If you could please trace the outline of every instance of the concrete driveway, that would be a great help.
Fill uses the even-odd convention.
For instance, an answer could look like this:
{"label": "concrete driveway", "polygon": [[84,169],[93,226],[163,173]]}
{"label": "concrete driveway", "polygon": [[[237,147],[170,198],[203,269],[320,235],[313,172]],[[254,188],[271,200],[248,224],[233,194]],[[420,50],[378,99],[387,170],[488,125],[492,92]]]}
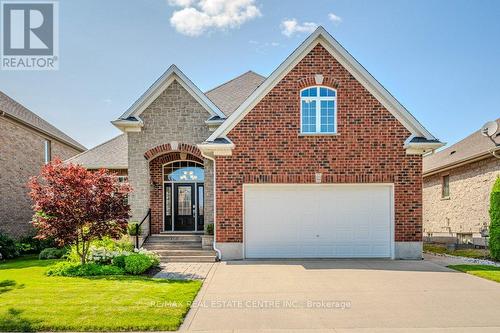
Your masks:
{"label": "concrete driveway", "polygon": [[319,260],[315,261],[237,261],[221,263],[214,265],[181,329],[190,331],[237,332],[273,331],[293,332],[298,331],[324,332],[471,332],[500,332],[500,284],[451,270],[429,261],[351,260]]}

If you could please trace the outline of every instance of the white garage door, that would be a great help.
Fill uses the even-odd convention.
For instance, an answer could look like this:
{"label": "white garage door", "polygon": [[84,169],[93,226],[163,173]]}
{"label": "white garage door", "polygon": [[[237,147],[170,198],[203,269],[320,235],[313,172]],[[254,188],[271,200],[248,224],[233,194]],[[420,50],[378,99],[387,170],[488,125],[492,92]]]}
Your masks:
{"label": "white garage door", "polygon": [[352,258],[375,257],[391,257],[392,240],[392,187],[388,185],[291,185],[244,185],[244,194],[245,258]]}

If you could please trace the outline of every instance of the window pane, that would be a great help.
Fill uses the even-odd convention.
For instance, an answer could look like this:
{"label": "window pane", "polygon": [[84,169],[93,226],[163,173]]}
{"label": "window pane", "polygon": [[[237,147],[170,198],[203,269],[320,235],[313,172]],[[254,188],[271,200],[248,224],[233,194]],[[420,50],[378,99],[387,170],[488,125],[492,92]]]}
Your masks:
{"label": "window pane", "polygon": [[169,185],[170,186],[166,186],[165,191],[165,213],[167,216],[171,216],[172,215],[171,212],[172,206],[171,186]]}
{"label": "window pane", "polygon": [[320,107],[321,115],[320,121],[321,125],[321,132],[324,133],[333,133],[334,131],[334,101],[321,101]]}
{"label": "window pane", "polygon": [[199,186],[198,189],[198,207],[199,215],[202,216],[204,215],[204,188],[203,186]]}
{"label": "window pane", "polygon": [[335,97],[335,92],[334,90],[323,87],[320,87],[320,97]]}
{"label": "window pane", "polygon": [[449,175],[445,175],[447,176],[443,176],[442,183],[442,197],[445,198],[449,197],[450,196],[449,183]]}
{"label": "window pane", "polygon": [[307,101],[303,100],[302,103],[302,132],[307,133],[316,132],[316,101]]}
{"label": "window pane", "polygon": [[179,186],[178,189],[178,212],[177,210],[178,215],[187,216],[192,214],[191,209],[192,211],[191,191],[192,187],[190,186]]}
{"label": "window pane", "polygon": [[204,182],[204,171],[203,167],[199,164],[195,162],[189,161],[180,161],[169,164],[164,167],[164,177],[165,181],[193,181]]}

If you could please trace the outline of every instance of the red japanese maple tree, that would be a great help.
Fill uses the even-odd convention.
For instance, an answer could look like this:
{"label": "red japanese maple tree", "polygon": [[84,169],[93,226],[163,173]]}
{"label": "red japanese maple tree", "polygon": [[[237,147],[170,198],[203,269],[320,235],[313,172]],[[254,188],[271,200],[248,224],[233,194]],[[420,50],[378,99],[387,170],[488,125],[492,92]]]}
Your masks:
{"label": "red japanese maple tree", "polygon": [[75,245],[78,254],[81,258],[81,262],[85,264],[91,241],[107,236],[118,239],[126,232],[130,208],[125,199],[131,190],[127,183],[121,183],[107,170],[89,171],[80,166],[72,164],[63,164],[59,159],[42,167],[40,175],[31,178],[29,184],[31,197],[33,201],[33,208],[35,212],[32,223],[38,232],[37,237],[43,239],[51,236],[61,245]]}

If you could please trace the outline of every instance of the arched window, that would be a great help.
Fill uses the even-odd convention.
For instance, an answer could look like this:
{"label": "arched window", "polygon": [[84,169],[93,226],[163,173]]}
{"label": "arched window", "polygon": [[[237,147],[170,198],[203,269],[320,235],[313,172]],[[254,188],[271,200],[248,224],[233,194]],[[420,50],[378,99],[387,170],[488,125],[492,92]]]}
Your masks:
{"label": "arched window", "polygon": [[197,162],[191,161],[176,161],[163,166],[164,181],[175,181],[200,182],[204,182],[204,170],[203,165]]}
{"label": "arched window", "polygon": [[335,90],[327,87],[319,86],[315,86],[302,89],[300,93],[301,99],[301,133],[306,134],[332,134],[336,133],[337,127],[336,121],[337,101],[337,94]]}

